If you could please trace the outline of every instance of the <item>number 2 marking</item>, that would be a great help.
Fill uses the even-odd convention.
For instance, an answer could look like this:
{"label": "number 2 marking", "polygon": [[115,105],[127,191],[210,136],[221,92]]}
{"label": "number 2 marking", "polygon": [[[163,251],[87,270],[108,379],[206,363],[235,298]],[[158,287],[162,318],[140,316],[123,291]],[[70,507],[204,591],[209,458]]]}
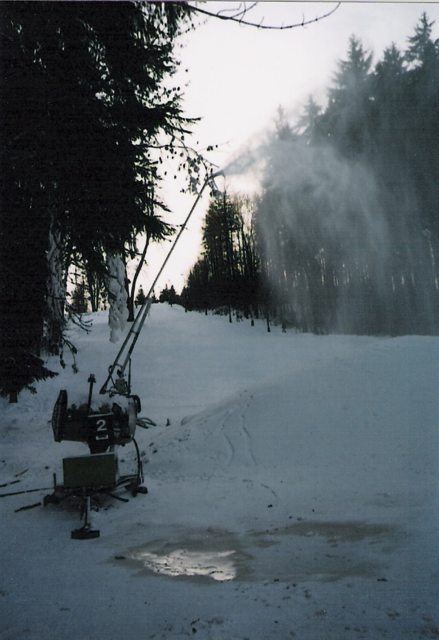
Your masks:
{"label": "number 2 marking", "polygon": [[105,419],[102,418],[97,420],[96,435],[96,440],[107,440],[108,438],[108,431]]}

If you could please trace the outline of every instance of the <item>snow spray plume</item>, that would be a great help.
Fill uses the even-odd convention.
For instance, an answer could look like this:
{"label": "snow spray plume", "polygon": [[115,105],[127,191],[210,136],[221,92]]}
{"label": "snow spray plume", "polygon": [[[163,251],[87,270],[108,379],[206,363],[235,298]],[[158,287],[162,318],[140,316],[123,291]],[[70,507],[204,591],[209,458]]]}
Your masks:
{"label": "snow spray plume", "polygon": [[337,304],[332,303],[330,327],[321,318],[317,322],[313,287],[327,289],[335,284],[334,279],[346,285],[356,277],[371,277],[378,296],[384,295],[380,274],[386,270],[388,231],[385,220],[380,211],[378,188],[371,173],[359,163],[347,163],[328,147],[310,147],[302,140],[287,141],[277,140],[267,149],[269,161],[265,172],[264,189],[260,204],[258,217],[265,253],[271,262],[270,277],[279,289],[285,277],[280,274],[290,272],[288,297],[293,316],[303,328],[314,330],[353,330],[356,318],[349,317],[349,300],[339,294]]}
{"label": "snow spray plume", "polygon": [[[356,325],[355,317],[349,317],[350,300],[341,286],[337,292],[337,301],[331,303],[330,316],[323,321],[317,319],[316,302],[313,298],[324,288],[328,289],[338,283],[350,284],[356,276],[373,280],[376,294],[380,299],[386,295],[380,274],[386,272],[388,232],[386,221],[380,210],[379,188],[371,172],[363,164],[345,161],[328,146],[312,147],[296,136],[272,136],[265,131],[254,144],[241,151],[223,170],[226,175],[256,176],[260,185],[256,220],[260,247],[270,288],[284,307],[282,314],[290,315],[292,322],[307,330],[351,331]],[[336,253],[337,273],[335,273],[334,257]]]}
{"label": "snow spray plume", "polygon": [[239,153],[239,155],[235,158],[223,169],[223,173],[228,176],[245,174],[254,169],[260,164],[261,161],[260,148],[247,148]]}
{"label": "snow spray plume", "polygon": [[223,168],[221,172],[224,177],[235,177],[254,178],[258,184],[261,180],[261,174],[264,164],[265,153],[264,151],[269,134],[268,129],[262,129],[261,131],[253,135],[251,140],[241,148],[227,165]]}
{"label": "snow spray plume", "polygon": [[[266,160],[262,193],[257,212],[257,224],[263,248],[265,271],[285,315],[297,326],[306,331],[360,333],[410,333],[414,331],[431,332],[434,322],[429,307],[429,297],[423,285],[429,266],[414,275],[413,267],[401,266],[396,270],[396,263],[421,264],[421,255],[425,254],[425,238],[408,223],[413,205],[409,187],[404,194],[390,194],[367,165],[359,160],[347,160],[327,145],[310,145],[304,139],[292,136],[286,139],[275,139],[265,148]],[[389,198],[396,198],[391,210],[398,212],[398,240],[389,226]],[[395,244],[406,247],[404,259],[396,256]],[[408,289],[407,280],[416,276],[417,284]],[[413,325],[414,308],[420,310],[416,321],[417,327]],[[401,268],[412,271],[404,273]]]}

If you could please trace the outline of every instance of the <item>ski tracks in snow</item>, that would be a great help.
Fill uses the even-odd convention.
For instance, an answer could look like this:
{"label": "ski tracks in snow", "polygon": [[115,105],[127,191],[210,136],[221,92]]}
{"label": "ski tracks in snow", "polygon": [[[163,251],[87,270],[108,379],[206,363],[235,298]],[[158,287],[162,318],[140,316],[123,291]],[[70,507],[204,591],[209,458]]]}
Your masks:
{"label": "ski tracks in snow", "polygon": [[235,458],[235,447],[232,440],[229,436],[226,430],[226,427],[230,418],[233,413],[229,411],[226,415],[224,419],[221,424],[220,432],[226,444],[226,448],[227,452],[226,457],[226,466],[229,468]]}
{"label": "ski tracks in snow", "polygon": [[251,436],[250,432],[247,426],[247,412],[250,406],[253,399],[253,395],[249,394],[246,400],[246,403],[240,416],[241,423],[240,425],[242,434],[243,434],[245,442],[245,448],[249,457],[251,460],[253,465],[256,466],[257,462],[254,455]]}
{"label": "ski tracks in snow", "polygon": [[243,392],[235,404],[235,406],[228,410],[220,424],[220,432],[226,444],[226,467],[230,467],[235,463],[245,466],[256,466],[257,464],[253,451],[251,433],[247,425],[246,415],[251,403],[253,396],[249,395],[248,392]]}
{"label": "ski tracks in snow", "polygon": [[199,424],[200,428],[198,432],[201,437],[202,446],[209,452],[209,463],[200,479],[206,480],[208,486],[217,481],[225,482],[226,476],[235,488],[244,484],[248,490],[255,491],[258,487],[264,490],[261,496],[268,493],[272,502],[269,506],[276,506],[279,501],[279,497],[269,482],[263,480],[266,473],[264,462],[255,452],[256,441],[254,439],[249,409],[253,406],[254,395],[245,389],[226,407],[218,407],[214,412],[208,410]]}
{"label": "ski tracks in snow", "polygon": [[260,463],[256,458],[254,452],[251,428],[248,424],[248,412],[253,400],[253,395],[244,390],[234,405],[222,416],[222,420],[219,423],[219,432],[225,444],[226,453],[225,466],[228,469],[235,467],[237,471],[241,471],[245,469],[247,472],[253,469],[255,473],[253,478],[243,478],[242,480],[249,488],[257,485],[270,493],[273,500],[273,505],[277,505],[279,501],[279,497],[274,489],[266,483],[260,482]]}

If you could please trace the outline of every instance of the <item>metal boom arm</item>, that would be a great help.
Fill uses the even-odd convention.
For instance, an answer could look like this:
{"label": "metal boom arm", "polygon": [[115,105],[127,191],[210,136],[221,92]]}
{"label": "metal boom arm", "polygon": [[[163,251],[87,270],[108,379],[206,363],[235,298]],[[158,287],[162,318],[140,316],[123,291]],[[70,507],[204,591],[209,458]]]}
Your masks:
{"label": "metal boom arm", "polygon": [[145,321],[151,306],[151,302],[150,297],[164,269],[188,223],[197,205],[206,186],[223,172],[219,171],[211,175],[206,179],[201,188],[194,203],[191,208],[178,233],[147,294],[145,302],[140,308],[130,329],[113,363],[109,368],[109,373],[100,391],[101,395],[107,392],[107,386],[111,379],[116,368],[118,368],[118,374],[122,376],[129,362],[136,343]]}

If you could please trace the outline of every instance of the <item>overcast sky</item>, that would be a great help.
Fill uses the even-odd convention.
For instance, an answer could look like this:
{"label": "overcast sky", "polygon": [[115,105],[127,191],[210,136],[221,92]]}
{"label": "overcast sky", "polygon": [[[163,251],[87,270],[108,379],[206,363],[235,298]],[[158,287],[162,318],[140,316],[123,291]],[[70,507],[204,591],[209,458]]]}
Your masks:
{"label": "overcast sky", "polygon": [[[323,106],[338,61],[346,57],[349,37],[354,33],[373,54],[373,62],[378,61],[384,49],[394,41],[403,51],[422,12],[426,11],[431,20],[436,20],[433,33],[439,38],[439,3],[377,2],[344,2],[331,16],[309,26],[285,31],[268,31],[209,18],[184,38],[184,47],[178,52],[182,64],[177,81],[190,84],[185,89],[185,115],[202,117],[194,130],[193,142],[200,148],[218,144],[218,151],[206,155],[219,167],[223,167],[246,146],[272,128],[278,107],[282,107],[293,124],[310,94]],[[196,260],[199,249],[200,230],[208,199],[203,199],[169,262],[158,287],[157,292],[167,283],[181,288],[186,274]],[[247,17],[258,22],[263,18],[263,24],[290,24],[327,13],[337,3],[285,2],[261,2]],[[178,224],[184,220],[195,198],[179,194],[179,186],[169,183],[164,190],[164,196],[172,210],[169,221]],[[149,254],[149,266],[145,268],[141,280],[147,289],[171,245],[166,243]],[[208,2],[206,6],[212,11],[240,5],[233,2]],[[244,188],[248,184],[231,177],[226,180],[228,189]]]}

